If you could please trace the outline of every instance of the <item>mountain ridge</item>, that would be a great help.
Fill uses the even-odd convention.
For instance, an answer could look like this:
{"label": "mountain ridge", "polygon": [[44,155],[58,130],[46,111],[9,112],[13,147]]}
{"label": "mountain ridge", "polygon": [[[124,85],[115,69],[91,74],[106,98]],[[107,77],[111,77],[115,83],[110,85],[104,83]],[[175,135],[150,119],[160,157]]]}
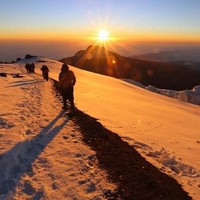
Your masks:
{"label": "mountain ridge", "polygon": [[123,56],[115,52],[110,51],[105,48],[106,47],[94,45],[89,45],[86,50],[80,50],[72,56],[58,60],[64,63],[72,65],[78,68],[97,73],[114,77],[118,78],[122,78],[129,79],[139,82],[147,86],[152,85],[158,88],[172,89],[179,90],[187,89],[191,89],[195,86],[200,84],[200,69],[194,69],[189,66],[179,63],[160,62],[143,60],[135,58]]}

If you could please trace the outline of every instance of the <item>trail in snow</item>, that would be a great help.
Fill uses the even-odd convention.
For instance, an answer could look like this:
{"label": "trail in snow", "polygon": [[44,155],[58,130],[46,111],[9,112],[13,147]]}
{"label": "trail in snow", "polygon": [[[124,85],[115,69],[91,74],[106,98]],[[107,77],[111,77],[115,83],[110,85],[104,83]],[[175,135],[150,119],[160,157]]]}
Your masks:
{"label": "trail in snow", "polygon": [[[9,94],[10,90],[15,90],[16,95],[11,100],[13,110],[9,110],[10,107],[4,108],[5,114],[1,113],[1,120],[5,122],[1,130],[1,139],[3,139],[1,145],[0,168],[0,199],[24,199],[28,198],[35,199],[105,199],[105,194],[109,191],[114,191],[116,186],[107,182],[106,173],[95,166],[96,160],[94,151],[82,143],[81,139],[82,137],[75,124],[62,115],[65,114],[60,110],[61,104],[58,98],[55,97],[55,92],[53,88],[53,81],[46,82],[42,81],[40,76],[35,75],[25,76],[21,79],[16,79],[9,77],[5,81],[5,88]],[[12,135],[10,140],[8,134]],[[11,140],[15,137],[14,141]]]}
{"label": "trail in snow", "polygon": [[[0,160],[0,186],[1,198],[9,197],[17,199],[24,199],[28,198],[37,199],[41,198],[48,199],[94,199],[117,198],[125,199],[129,198],[134,199],[146,198],[179,199],[190,199],[177,182],[161,172],[150,164],[116,134],[108,130],[93,118],[78,110],[77,117],[69,121],[63,114],[61,110],[61,103],[54,90],[52,81],[46,82],[41,80],[40,76],[34,74],[30,75],[23,74],[22,79],[15,79],[10,76],[4,80],[2,87],[4,104],[1,116],[3,126],[1,130],[2,144]],[[13,94],[17,94],[6,103],[7,98],[12,96]],[[8,135],[11,135],[10,140]]]}

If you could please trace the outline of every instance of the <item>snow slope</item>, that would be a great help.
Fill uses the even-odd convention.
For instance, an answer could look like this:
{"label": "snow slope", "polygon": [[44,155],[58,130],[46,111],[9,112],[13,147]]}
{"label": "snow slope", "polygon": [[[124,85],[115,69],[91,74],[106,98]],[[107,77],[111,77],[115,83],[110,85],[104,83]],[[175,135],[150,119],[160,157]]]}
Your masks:
{"label": "snow slope", "polygon": [[[77,107],[84,112],[98,119],[104,126],[120,135],[126,141],[135,148],[148,160],[161,170],[178,180],[182,184],[184,189],[195,199],[200,198],[200,159],[199,155],[200,151],[200,107],[196,105],[190,104],[152,92],[136,85],[117,79],[96,74],[75,68],[70,66],[77,76],[77,83],[75,89],[75,102]],[[45,58],[35,58],[40,59],[40,63],[35,60],[27,60],[36,64],[36,72],[41,74],[40,69],[44,61],[50,69],[50,77],[57,80],[62,63]],[[15,123],[6,121],[5,116],[5,112],[9,117],[9,111],[15,108],[14,103],[4,105],[1,116],[1,126],[7,130],[11,130]],[[20,90],[26,92],[25,86],[31,81],[41,82],[38,80],[28,80],[25,82],[17,82],[14,88],[11,87],[9,93],[2,89],[0,96],[3,103],[9,97],[8,94],[12,95],[18,86],[22,86]],[[17,113],[13,120],[21,119],[21,122],[15,122],[24,128],[13,129],[17,132],[23,130],[27,131],[19,134],[21,138],[24,134],[28,135],[35,131],[27,127],[23,127],[24,123],[23,113]],[[48,106],[44,110],[49,112],[46,122],[51,121],[48,117],[56,118],[57,111],[51,107],[56,107],[54,102],[49,102]],[[20,61],[20,62],[9,66],[12,68],[24,70],[24,64],[26,61]],[[45,123],[46,112],[43,112],[44,116],[40,124]],[[11,136],[12,140],[9,145],[13,145],[13,139],[17,135],[12,132],[13,136]],[[29,94],[28,100],[32,96],[37,99],[37,95]],[[86,156],[81,155],[81,161],[84,158],[88,161]],[[23,106],[27,104],[22,102],[18,106]],[[7,145],[3,145],[3,150],[7,149]],[[38,93],[45,89],[40,87]],[[13,104],[13,108],[8,107]],[[3,140],[4,134],[1,135]],[[18,98],[17,102],[21,101]],[[111,186],[112,190],[115,187]]]}
{"label": "snow slope", "polygon": [[[0,65],[0,72],[5,72],[10,74],[6,77],[0,77],[0,98],[1,102],[0,119],[0,200],[43,199],[105,199],[105,193],[111,192],[115,190],[115,185],[108,182],[106,173],[94,166],[96,162],[95,152],[83,144],[81,133],[77,129],[73,122],[68,120],[61,109],[61,104],[55,93],[52,81],[46,82],[42,80],[41,76],[33,74],[30,75],[22,74],[18,67],[14,65]],[[20,78],[14,78],[12,73],[19,73],[24,77]]]}

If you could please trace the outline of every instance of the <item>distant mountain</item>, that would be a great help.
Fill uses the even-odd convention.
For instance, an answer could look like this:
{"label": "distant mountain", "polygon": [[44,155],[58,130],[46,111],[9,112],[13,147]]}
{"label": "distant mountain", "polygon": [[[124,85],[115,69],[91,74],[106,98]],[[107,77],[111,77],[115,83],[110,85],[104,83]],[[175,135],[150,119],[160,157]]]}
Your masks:
{"label": "distant mountain", "polygon": [[144,54],[140,55],[132,56],[132,58],[138,59],[151,61],[168,62],[172,62],[187,63],[185,62],[195,63],[200,62],[200,48],[192,49],[182,49],[161,51],[153,53]]}
{"label": "distant mountain", "polygon": [[194,69],[187,65],[180,63],[158,62],[154,61],[150,61],[133,58],[122,56],[114,52],[110,51],[103,47],[91,45],[85,50],[81,50],[77,52],[74,56],[61,59],[60,61],[74,66],[79,68],[97,73],[106,75],[118,78],[129,79],[140,82],[145,85],[152,85],[158,88],[173,89],[177,90],[190,89],[197,85],[200,85],[200,67]]}

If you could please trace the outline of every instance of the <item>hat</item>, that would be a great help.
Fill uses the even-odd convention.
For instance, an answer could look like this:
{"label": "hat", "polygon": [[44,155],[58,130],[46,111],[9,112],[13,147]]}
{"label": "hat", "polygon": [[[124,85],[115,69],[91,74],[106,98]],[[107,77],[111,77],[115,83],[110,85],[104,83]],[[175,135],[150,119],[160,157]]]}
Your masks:
{"label": "hat", "polygon": [[68,65],[64,63],[61,68],[61,71],[64,72],[68,71],[69,69]]}

